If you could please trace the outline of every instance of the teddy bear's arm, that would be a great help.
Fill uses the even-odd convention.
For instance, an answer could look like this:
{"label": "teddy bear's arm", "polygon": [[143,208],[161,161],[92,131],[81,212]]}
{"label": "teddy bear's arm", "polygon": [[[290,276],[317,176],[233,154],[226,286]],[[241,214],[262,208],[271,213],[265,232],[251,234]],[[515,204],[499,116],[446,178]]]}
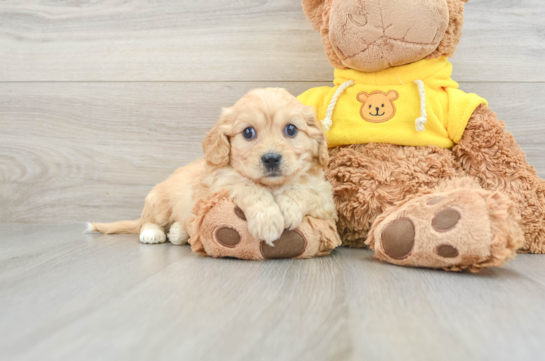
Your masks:
{"label": "teddy bear's arm", "polygon": [[488,105],[488,102],[483,98],[475,94],[470,93],[466,93],[456,88],[445,87],[448,97],[447,131],[451,140],[456,144],[459,142],[463,135],[466,127],[474,111],[481,105]]}
{"label": "teddy bear's arm", "polygon": [[525,233],[526,244],[521,251],[536,253],[545,253],[545,189],[545,181],[538,176],[534,168],[527,162],[525,154],[511,133],[505,130],[505,123],[499,120],[494,112],[486,106],[482,105],[475,110],[469,121],[459,144],[454,147],[453,151],[466,173],[477,181],[485,190],[497,190],[505,194],[514,201],[522,217],[520,223]]}

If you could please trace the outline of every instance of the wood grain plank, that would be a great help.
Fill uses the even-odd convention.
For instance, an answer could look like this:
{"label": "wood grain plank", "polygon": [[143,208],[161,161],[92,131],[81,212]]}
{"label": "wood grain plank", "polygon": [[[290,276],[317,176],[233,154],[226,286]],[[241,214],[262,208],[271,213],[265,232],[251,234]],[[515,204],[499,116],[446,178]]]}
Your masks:
{"label": "wood grain plank", "polygon": [[545,330],[541,324],[545,319],[545,312],[540,305],[545,299],[545,287],[531,278],[532,274],[539,272],[545,262],[544,257],[519,256],[502,269],[490,269],[474,275],[467,273],[446,273],[440,269],[436,271],[393,266],[373,259],[373,251],[367,251],[362,255],[342,249],[340,253],[350,314],[350,328],[357,340],[372,333],[371,338],[366,337],[366,342],[354,342],[354,353],[375,360],[457,360],[468,359],[491,360],[537,360],[545,348],[540,340]]}
{"label": "wood grain plank", "polygon": [[1,243],[0,284],[0,325],[8,330],[0,340],[0,359],[19,361],[28,360],[166,360],[178,357],[189,360],[399,360],[449,360],[472,359],[503,360],[539,360],[545,350],[542,340],[545,336],[545,275],[539,272],[545,265],[544,256],[520,255],[503,269],[485,270],[480,275],[398,267],[374,260],[370,250],[340,249],[327,258],[298,261],[289,260],[258,262],[201,258],[184,246],[139,244],[135,235],[83,235],[79,226],[0,225]]}
{"label": "wood grain plank", "polygon": [[540,0],[525,0],[513,1],[491,0],[471,0],[466,4],[465,21],[463,36],[453,60],[454,66],[453,78],[458,81],[515,82],[544,82],[545,78],[543,70],[545,65],[542,59],[545,54],[545,24],[542,20],[545,15],[545,3]]}
{"label": "wood grain plank", "polygon": [[[201,141],[216,121],[222,106],[229,106],[248,91],[256,87],[271,86],[287,87],[294,95],[321,83],[166,83],[0,83],[0,197],[0,222],[49,223],[68,223],[88,220],[105,221],[138,218],[146,195],[156,183],[161,182],[176,169],[202,156]],[[545,99],[545,84],[492,84],[468,83],[461,86],[465,90],[478,93],[487,98],[514,134],[541,176],[545,178],[545,165],[543,136],[545,132],[545,104],[534,99]]]}
{"label": "wood grain plank", "polygon": [[[10,0],[0,2],[0,81],[286,81],[328,81],[333,71],[325,56],[319,36],[306,21],[299,0],[267,0],[159,1],[151,2],[138,0],[98,2],[37,0],[33,2]],[[501,0],[473,0],[467,4],[467,19],[462,42],[454,59],[456,80],[462,81],[545,82],[545,64],[542,60],[545,56],[545,21],[545,7],[542,0],[505,1]]]}
{"label": "wood grain plank", "polygon": [[[139,243],[134,236],[109,237],[81,234],[81,227],[42,227],[42,232],[36,232],[36,228],[26,231],[19,225],[0,227],[0,232],[6,236],[1,244],[11,250],[1,263],[6,266],[0,271],[0,325],[13,330],[0,341],[0,358],[14,360],[28,359],[41,352],[40,358],[70,359],[74,352],[80,353],[78,359],[116,359],[121,360],[172,359],[175,354],[189,360],[202,359],[252,359],[271,358],[286,360],[309,351],[314,355],[331,358],[345,347],[343,326],[346,322],[346,310],[341,306],[345,291],[335,279],[340,272],[337,260],[325,258],[308,263],[294,261],[280,262],[261,262],[227,261],[202,258],[191,252],[189,247],[178,247],[168,244],[150,247]],[[94,336],[89,333],[90,327],[97,327],[103,330]],[[324,292],[317,296],[312,290],[323,285]],[[131,303],[138,308],[125,313]],[[70,332],[69,340],[65,339],[64,332]],[[112,311],[107,321],[102,317]]]}

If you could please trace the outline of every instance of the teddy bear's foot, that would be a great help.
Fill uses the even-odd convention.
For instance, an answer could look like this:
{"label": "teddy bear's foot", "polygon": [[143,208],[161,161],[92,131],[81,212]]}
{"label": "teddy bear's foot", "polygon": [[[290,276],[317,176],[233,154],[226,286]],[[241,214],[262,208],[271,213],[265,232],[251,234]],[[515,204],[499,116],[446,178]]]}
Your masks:
{"label": "teddy bear's foot", "polygon": [[309,217],[305,217],[301,226],[294,230],[285,230],[279,239],[270,246],[263,241],[255,240],[248,230],[248,225],[243,211],[239,208],[228,198],[227,194],[223,192],[200,202],[196,206],[194,212],[196,216],[193,222],[194,227],[193,234],[189,241],[194,251],[200,254],[218,258],[225,257],[253,260],[295,258],[300,259],[327,255],[341,243],[337,234],[334,221],[321,220]]}
{"label": "teddy bear's foot", "polygon": [[433,194],[415,198],[393,208],[378,218],[370,232],[370,236],[367,242],[376,252],[375,257],[384,261],[398,265],[418,267],[437,268],[453,271],[459,271],[466,269],[476,272],[483,268],[494,266],[500,267],[509,259],[515,257],[517,249],[523,245],[523,233],[517,222],[518,216],[513,203],[509,198],[497,192],[492,193],[479,189],[458,189],[453,191]]}

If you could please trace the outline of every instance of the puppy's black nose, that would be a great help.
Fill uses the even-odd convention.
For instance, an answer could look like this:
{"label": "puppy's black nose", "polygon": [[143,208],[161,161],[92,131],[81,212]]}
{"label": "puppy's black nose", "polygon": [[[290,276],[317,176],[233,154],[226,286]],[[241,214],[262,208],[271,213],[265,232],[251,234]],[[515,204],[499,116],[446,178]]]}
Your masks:
{"label": "puppy's black nose", "polygon": [[267,153],[262,156],[262,162],[263,164],[267,170],[275,170],[279,168],[282,158],[283,157],[279,154],[275,153]]}
{"label": "puppy's black nose", "polygon": [[376,107],[377,115],[380,110],[379,107]]}

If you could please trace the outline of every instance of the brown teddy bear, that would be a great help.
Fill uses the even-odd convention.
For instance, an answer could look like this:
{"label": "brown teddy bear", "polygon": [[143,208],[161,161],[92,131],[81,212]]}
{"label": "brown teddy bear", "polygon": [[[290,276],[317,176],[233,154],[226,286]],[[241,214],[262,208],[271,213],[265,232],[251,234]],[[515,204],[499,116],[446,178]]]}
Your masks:
{"label": "brown teddy bear", "polygon": [[376,251],[375,257],[397,265],[477,271],[488,266],[500,266],[518,252],[545,253],[545,181],[539,178],[512,135],[505,131],[505,125],[479,96],[462,92],[451,78],[452,66],[447,59],[453,55],[462,33],[464,0],[302,0],[303,8],[309,20],[320,34],[330,63],[336,68],[334,86],[310,89],[298,98],[305,104],[314,106],[327,134],[330,151],[330,160],[327,177],[333,185],[339,219],[337,226],[344,245],[354,247],[369,246]]}

